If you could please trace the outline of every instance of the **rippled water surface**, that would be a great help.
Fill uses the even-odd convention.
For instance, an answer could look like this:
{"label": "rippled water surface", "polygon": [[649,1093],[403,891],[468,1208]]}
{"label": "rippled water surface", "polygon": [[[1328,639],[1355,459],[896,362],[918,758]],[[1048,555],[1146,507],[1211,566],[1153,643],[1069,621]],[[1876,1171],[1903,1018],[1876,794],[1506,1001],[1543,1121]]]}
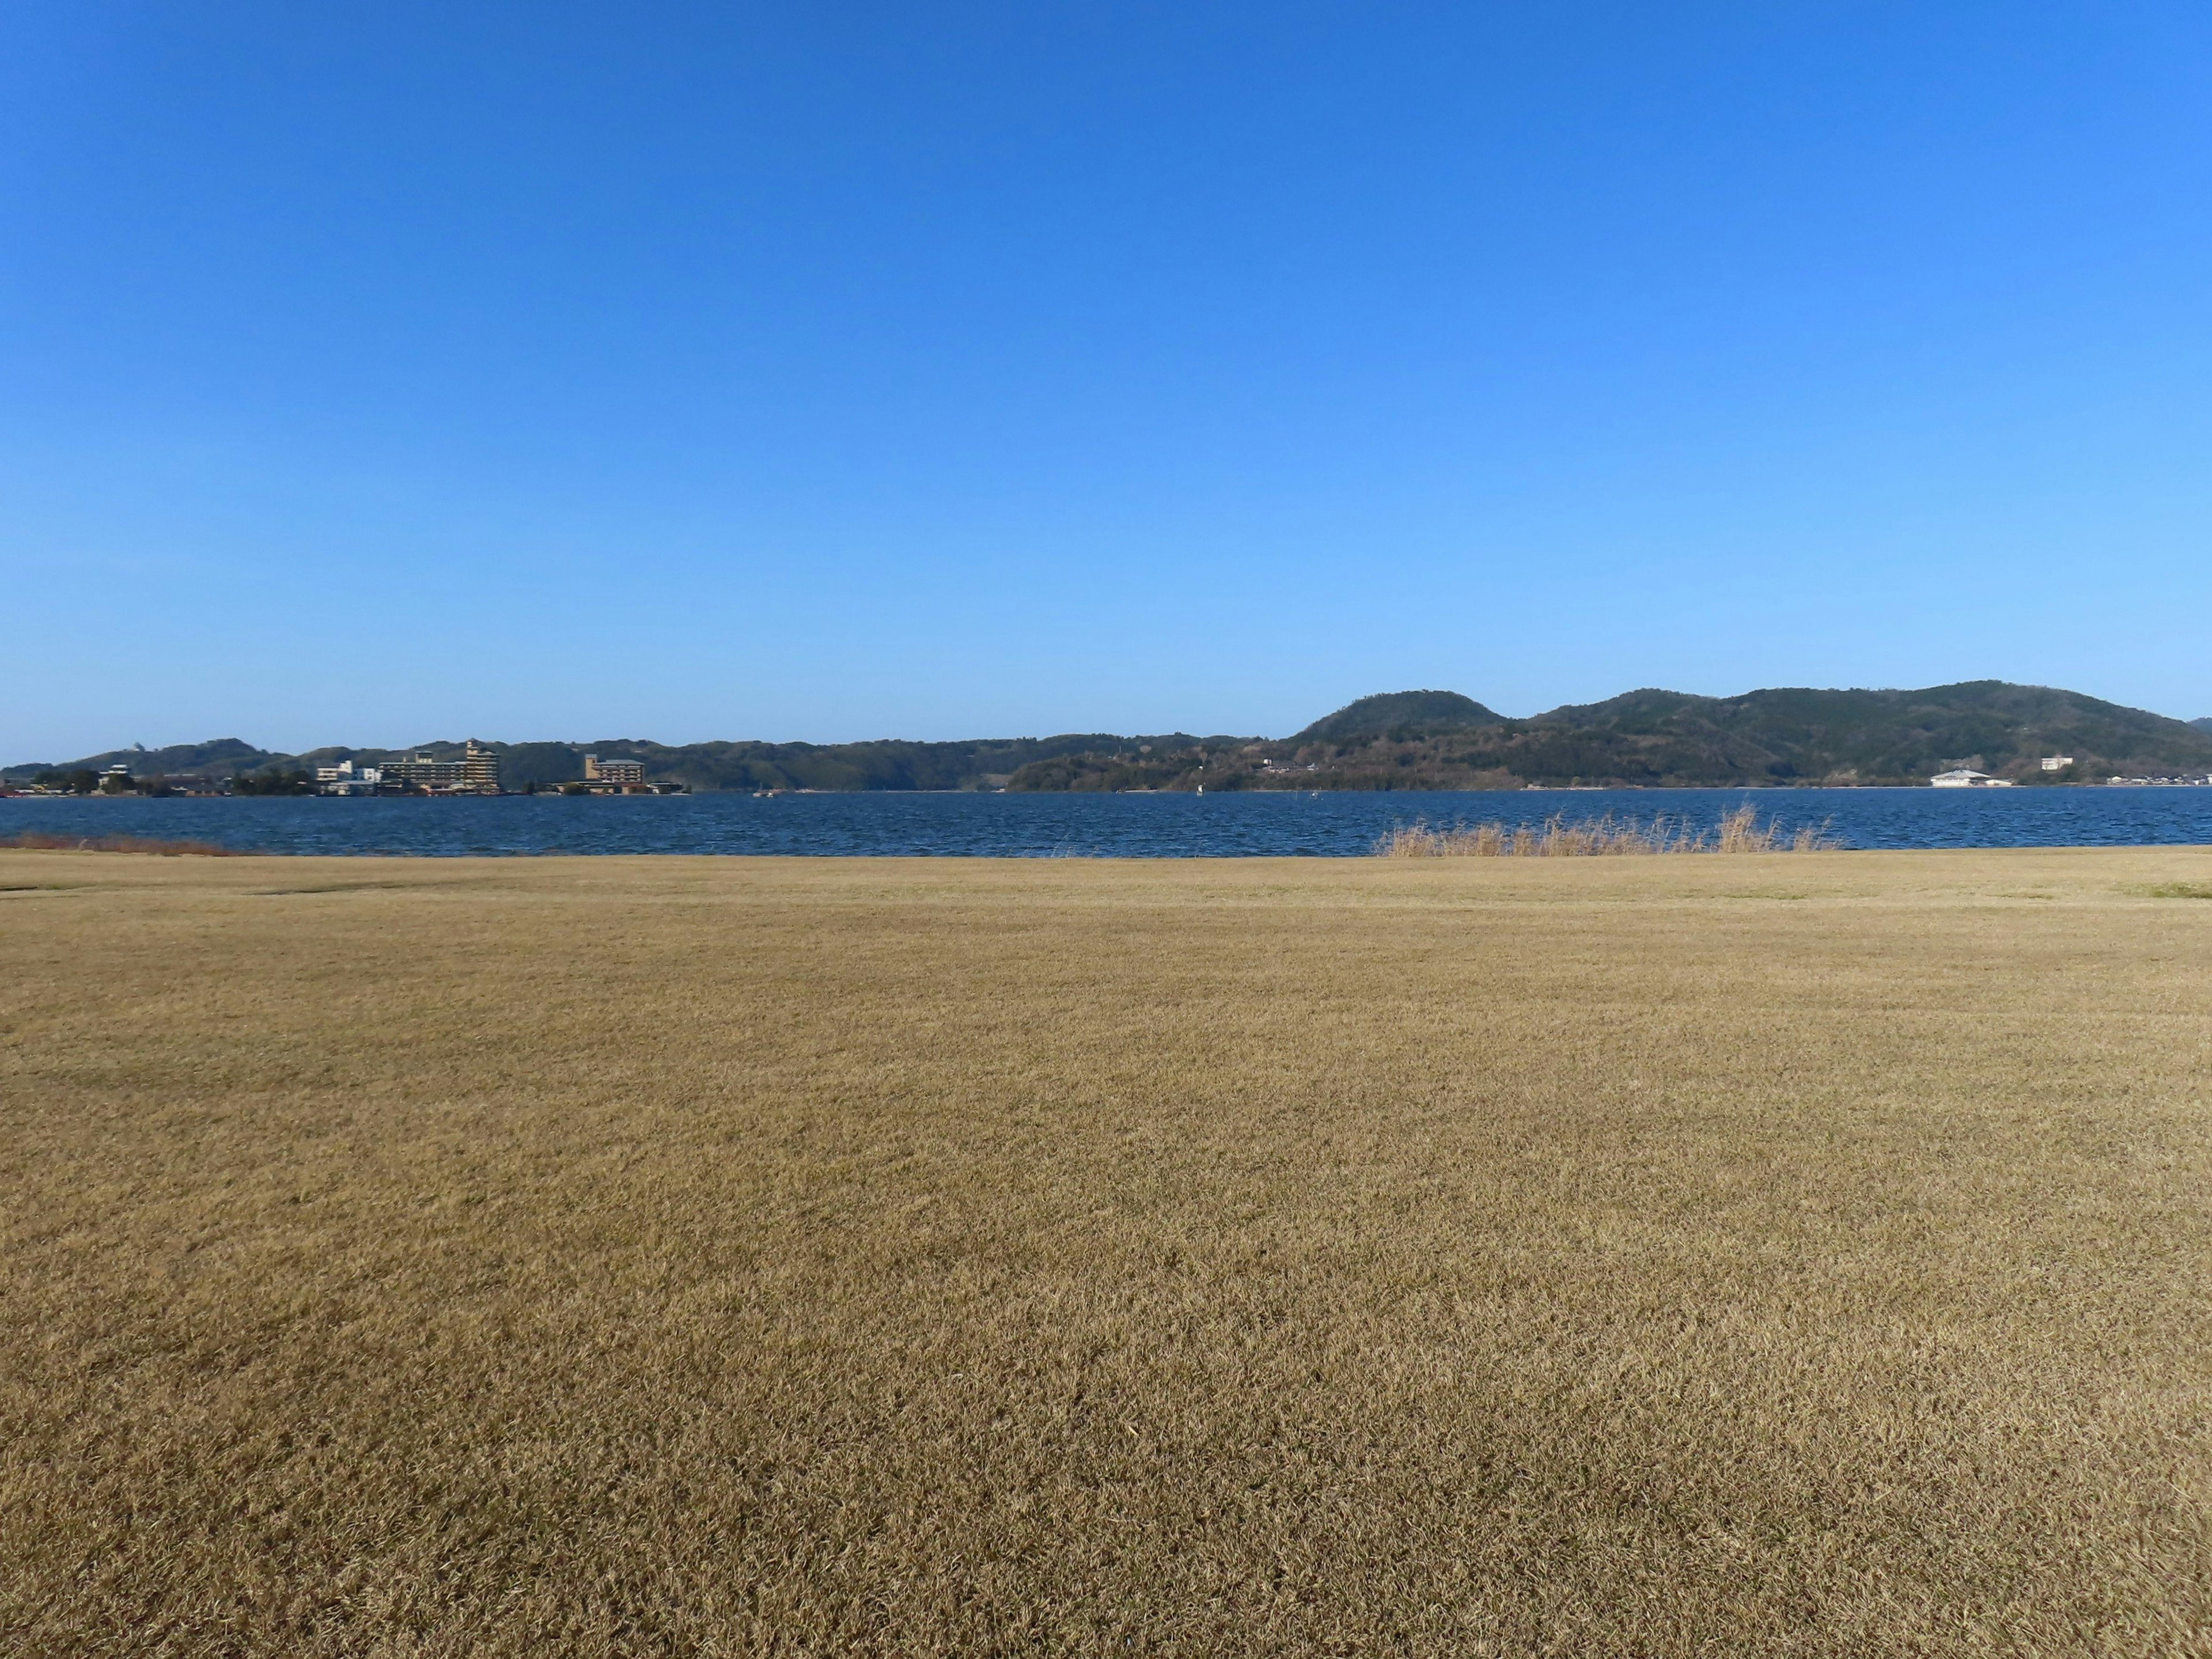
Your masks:
{"label": "rippled water surface", "polygon": [[198,840],[245,850],[307,854],[685,854],[1150,857],[1363,854],[1396,825],[1600,817],[1671,817],[1705,825],[1747,800],[1788,828],[1818,823],[1850,848],[1911,848],[2212,843],[2212,788],[2053,787],[1985,791],[1812,789],[1182,795],[814,794],[761,799],[742,794],[605,798],[0,799],[0,836],[25,830]]}

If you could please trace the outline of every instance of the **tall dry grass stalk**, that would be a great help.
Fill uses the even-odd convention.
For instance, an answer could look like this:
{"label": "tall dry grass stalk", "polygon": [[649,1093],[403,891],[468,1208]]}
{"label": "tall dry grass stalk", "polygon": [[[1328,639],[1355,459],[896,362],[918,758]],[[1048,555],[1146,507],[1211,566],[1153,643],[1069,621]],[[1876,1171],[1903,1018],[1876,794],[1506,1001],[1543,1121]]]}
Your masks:
{"label": "tall dry grass stalk", "polygon": [[1571,822],[1556,812],[1538,827],[1524,823],[1510,828],[1499,822],[1441,828],[1421,822],[1395,828],[1378,841],[1374,850],[1378,856],[1399,858],[1530,856],[1561,857],[1795,852],[1838,849],[1843,843],[1828,834],[1826,824],[1785,830],[1778,818],[1761,822],[1755,808],[1747,804],[1726,812],[1711,830],[1661,814],[1647,822],[1605,817]]}

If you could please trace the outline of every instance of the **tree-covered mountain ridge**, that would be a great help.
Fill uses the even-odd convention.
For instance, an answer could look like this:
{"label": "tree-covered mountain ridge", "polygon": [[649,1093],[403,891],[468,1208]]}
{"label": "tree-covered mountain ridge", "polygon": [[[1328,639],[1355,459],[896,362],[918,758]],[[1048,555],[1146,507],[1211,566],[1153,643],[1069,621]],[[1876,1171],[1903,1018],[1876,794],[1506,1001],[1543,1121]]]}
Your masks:
{"label": "tree-covered mountain ridge", "polygon": [[[650,778],[702,790],[1006,790],[1472,789],[1588,786],[1671,787],[1911,785],[1960,765],[2022,783],[2088,782],[2109,777],[2212,773],[2212,719],[2185,722],[2057,688],[1980,681],[1916,690],[1765,689],[1723,698],[1651,689],[1516,720],[1452,691],[1405,691],[1359,699],[1286,738],[1093,733],[930,743],[894,739],[836,744],[732,741],[672,745],[629,738],[581,743],[489,743],[508,789],[550,787],[580,778],[585,754],[642,760]],[[231,739],[9,767],[3,775],[19,781],[40,772],[127,765],[136,775],[212,778],[420,753],[457,757],[463,744],[448,739],[394,750],[331,747],[291,756]],[[2071,763],[2055,773],[2041,763],[2061,756]]]}
{"label": "tree-covered mountain ridge", "polygon": [[[1056,757],[1017,772],[1010,788],[1465,789],[1576,787],[1892,786],[1924,784],[1934,774],[1961,766],[2026,784],[2212,772],[2212,729],[2058,689],[1982,681],[1916,690],[1766,689],[1724,698],[1644,689],[1595,704],[1566,706],[1527,719],[1508,719],[1462,697],[1455,710],[1437,701],[1455,694],[1399,693],[1360,700],[1285,740],[1250,740],[1224,751],[1133,757],[1125,748]],[[2046,772],[2043,761],[2063,757],[2069,764]]]}

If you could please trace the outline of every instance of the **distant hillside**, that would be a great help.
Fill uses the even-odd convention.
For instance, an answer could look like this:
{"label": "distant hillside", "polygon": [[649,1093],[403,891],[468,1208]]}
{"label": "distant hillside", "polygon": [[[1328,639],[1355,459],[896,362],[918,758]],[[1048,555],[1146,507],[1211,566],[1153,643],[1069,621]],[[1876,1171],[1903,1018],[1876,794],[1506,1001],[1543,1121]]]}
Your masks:
{"label": "distant hillside", "polygon": [[[1423,690],[1364,697],[1284,740],[1173,733],[1139,738],[1098,733],[927,743],[891,739],[841,744],[732,741],[670,745],[634,738],[585,743],[491,743],[506,788],[550,787],[582,778],[585,754],[642,760],[648,777],[703,791],[779,789],[1074,791],[1292,789],[1475,789],[1571,785],[1703,786],[1923,783],[1934,772],[1962,765],[2033,784],[2095,781],[2106,776],[2212,771],[2212,719],[2180,721],[2057,689],[1984,681],[1911,690],[1762,690],[1725,699],[1653,689],[1511,720],[1457,693]],[[56,764],[63,771],[126,764],[137,777],[214,778],[417,752],[458,757],[463,744],[447,739],[398,750],[331,747],[288,756],[229,738],[155,750],[122,750]],[[7,767],[0,776],[25,782],[48,764]],[[2045,774],[2040,761],[2070,755],[2069,769]]]}
{"label": "distant hillside", "polygon": [[1005,738],[928,743],[887,739],[840,744],[733,741],[670,746],[643,739],[605,739],[592,744],[500,745],[502,784],[510,788],[552,786],[581,777],[584,754],[640,759],[653,781],[682,782],[695,790],[948,791],[1000,788],[1020,767],[1066,753],[1105,750],[1124,744],[1182,747],[1200,741],[1185,733],[1138,739],[1090,732],[1042,738]]}
{"label": "distant hillside", "polygon": [[[1065,756],[1014,775],[1012,789],[1473,789],[1559,786],[1922,785],[1936,772],[1960,765],[2033,784],[2084,781],[2116,775],[2212,771],[2212,734],[2191,724],[2063,690],[1986,681],[1913,690],[1766,690],[1723,699],[1657,690],[1632,692],[1600,704],[1564,707],[1526,720],[1508,720],[1449,693],[1401,694],[1362,700],[1292,738],[1152,757],[1134,766],[1126,753]],[[2042,771],[2042,758],[2069,755],[2074,764],[2057,774]]]}
{"label": "distant hillside", "polygon": [[1576,750],[1577,769],[1603,767],[1632,781],[1709,777],[1733,781],[1914,782],[1956,764],[2024,780],[2043,777],[2039,763],[2045,756],[2072,755],[2075,776],[2212,768],[2212,738],[2183,722],[2057,689],[1981,681],[1914,690],[1765,690],[1722,699],[1654,690],[1633,692],[1601,704],[1557,708],[1531,724],[1559,732],[1555,742]]}
{"label": "distant hillside", "polygon": [[1435,731],[1500,724],[1504,718],[1458,692],[1416,690],[1370,696],[1358,700],[1317,721],[1288,740],[1295,744],[1337,743],[1356,737],[1385,734],[1396,731]]}
{"label": "distant hillside", "polygon": [[136,746],[61,763],[31,763],[0,769],[0,777],[21,780],[49,769],[89,769],[99,772],[117,764],[127,765],[137,777],[155,775],[225,777],[285,758],[236,738],[220,738],[197,744],[179,744],[150,750]]}
{"label": "distant hillside", "polygon": [[[1182,750],[1204,742],[1229,744],[1239,739],[1200,739],[1185,732],[1126,738],[1108,733],[1080,733],[1050,737],[926,743],[891,739],[840,744],[725,741],[674,746],[629,737],[578,743],[485,743],[499,757],[501,781],[507,789],[545,788],[583,779],[585,755],[641,759],[653,781],[681,782],[696,790],[810,789],[825,791],[994,789],[1023,766],[1069,753]],[[440,758],[459,758],[465,746],[460,739],[441,739],[393,749],[329,746],[295,754],[261,750],[235,738],[151,750],[131,748],[59,763],[33,763],[0,769],[0,777],[20,784],[46,771],[100,770],[119,763],[140,778],[223,780],[239,775],[317,767],[349,760],[369,766],[396,756],[420,753]]]}

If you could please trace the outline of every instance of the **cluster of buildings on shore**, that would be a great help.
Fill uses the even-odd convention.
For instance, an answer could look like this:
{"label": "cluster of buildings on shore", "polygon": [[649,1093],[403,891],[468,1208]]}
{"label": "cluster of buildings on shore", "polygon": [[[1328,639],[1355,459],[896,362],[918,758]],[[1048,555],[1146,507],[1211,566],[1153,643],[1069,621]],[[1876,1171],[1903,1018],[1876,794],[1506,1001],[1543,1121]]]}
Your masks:
{"label": "cluster of buildings on shore", "polygon": [[[501,786],[496,753],[471,738],[459,758],[439,758],[422,753],[386,760],[374,766],[357,766],[350,760],[316,769],[317,793],[327,795],[498,795],[513,793]],[[558,793],[568,794],[678,793],[684,791],[683,784],[647,782],[643,762],[634,758],[608,758],[589,754],[583,757],[584,778],[552,786]]]}
{"label": "cluster of buildings on shore", "polygon": [[380,764],[357,766],[352,759],[316,769],[314,779],[319,794],[333,795],[465,794],[494,795],[502,793],[496,755],[472,739],[466,742],[462,757],[441,759],[422,753],[384,760]]}
{"label": "cluster of buildings on shore", "polygon": [[66,774],[52,770],[27,785],[0,784],[0,793],[33,796],[133,795],[319,794],[327,796],[486,796],[544,793],[597,795],[683,793],[687,787],[678,782],[648,782],[642,760],[584,755],[582,778],[512,790],[502,785],[497,753],[471,738],[458,758],[417,752],[370,763],[349,759],[303,771],[138,778],[126,763]]}
{"label": "cluster of buildings on shore", "polygon": [[[1999,788],[2014,787],[2014,780],[1998,777],[1964,767],[1939,773],[1929,780],[1931,786],[1939,788]],[[2136,787],[2212,787],[2212,774],[2127,777],[2112,776],[2102,781],[2107,786]],[[2073,756],[2053,756],[2041,758],[2039,769],[2046,775],[2064,772],[2076,764]]]}

